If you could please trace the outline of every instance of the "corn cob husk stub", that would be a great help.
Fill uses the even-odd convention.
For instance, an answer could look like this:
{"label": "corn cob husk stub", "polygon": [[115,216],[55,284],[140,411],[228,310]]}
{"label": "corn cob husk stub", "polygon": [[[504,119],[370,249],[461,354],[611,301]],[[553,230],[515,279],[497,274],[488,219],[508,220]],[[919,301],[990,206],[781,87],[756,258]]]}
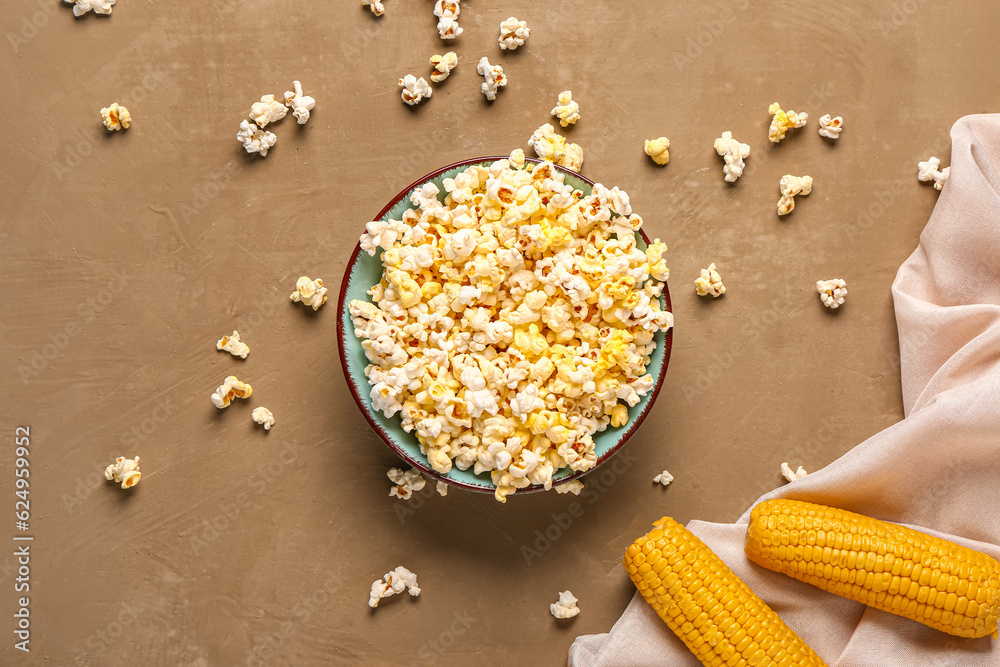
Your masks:
{"label": "corn cob husk stub", "polygon": [[695,535],[669,517],[665,517],[653,525],[657,528],[635,541],[626,551],[622,562],[636,587],[657,613],[706,667],[821,667],[825,665],[818,655],[758,597]]}
{"label": "corn cob husk stub", "polygon": [[764,567],[790,576],[836,594],[921,623],[950,634],[967,638],[997,637],[997,623],[1000,612],[1000,562],[985,554],[915,530],[850,512],[800,501],[768,500],[752,509],[744,551],[751,560]]}

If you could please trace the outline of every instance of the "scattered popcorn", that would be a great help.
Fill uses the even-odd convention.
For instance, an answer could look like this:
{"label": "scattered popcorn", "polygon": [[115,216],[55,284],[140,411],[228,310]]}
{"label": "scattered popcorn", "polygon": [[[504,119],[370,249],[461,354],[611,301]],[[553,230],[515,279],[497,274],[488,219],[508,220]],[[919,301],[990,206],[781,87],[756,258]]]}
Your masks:
{"label": "scattered popcorn", "polygon": [[572,92],[568,90],[560,93],[558,97],[557,104],[552,110],[551,114],[559,118],[561,127],[566,127],[571,124],[575,124],[580,118],[580,108],[578,103],[572,99]]}
{"label": "scattered popcorn", "polygon": [[559,593],[559,598],[557,602],[550,605],[550,612],[556,619],[566,619],[574,617],[581,612],[577,605],[578,599],[568,590]]}
{"label": "scattered popcorn", "polygon": [[417,578],[415,574],[400,565],[392,571],[384,575],[383,580],[377,580],[372,583],[368,605],[372,608],[376,608],[381,599],[400,594],[405,590],[413,597],[420,596],[421,590],[417,584]]}
{"label": "scattered popcorn", "polygon": [[440,38],[444,40],[449,40],[454,39],[462,34],[463,30],[459,25],[457,20],[461,9],[459,0],[437,0],[435,4],[434,14],[439,18],[438,23],[438,29]]}
{"label": "scattered popcorn", "polygon": [[714,148],[720,156],[724,157],[725,163],[723,171],[727,182],[736,182],[743,172],[745,166],[744,161],[751,154],[749,145],[741,143],[734,139],[730,131],[726,131],[714,143]]}
{"label": "scattered popcorn", "polygon": [[432,82],[438,83],[449,77],[451,71],[456,67],[458,59],[455,52],[450,51],[442,55],[432,55],[430,59],[430,63],[435,69],[430,78]]}
{"label": "scattered popcorn", "polygon": [[584,487],[583,482],[579,480],[574,480],[554,486],[555,489],[558,494],[565,494],[570,493],[577,496],[581,493]]}
{"label": "scattered popcorn", "polygon": [[433,92],[430,86],[423,77],[417,78],[410,74],[398,80],[398,85],[402,88],[401,95],[402,100],[407,104],[411,106],[418,104],[425,98],[430,98]]}
{"label": "scattered popcorn", "polygon": [[296,283],[296,291],[290,294],[291,301],[296,302],[301,302],[310,307],[315,311],[319,309],[322,305],[326,303],[328,290],[324,285],[322,279],[311,280],[308,276],[301,276]]}
{"label": "scattered popcorn", "polygon": [[524,150],[519,148],[512,151],[508,159],[511,167],[515,169],[521,169],[525,166],[526,160]]}
{"label": "scattered popcorn", "polygon": [[806,125],[808,117],[808,113],[803,113],[799,114],[792,110],[785,113],[777,102],[770,105],[769,112],[773,117],[769,130],[769,141],[777,143],[784,139],[787,129],[801,128]]}
{"label": "scattered popcorn", "polygon": [[376,16],[381,16],[384,14],[385,10],[383,3],[379,0],[362,0],[362,6],[369,6],[370,11]]}
{"label": "scattered popcorn", "polygon": [[695,282],[697,294],[700,296],[711,295],[716,298],[726,293],[726,289],[718,272],[715,264],[711,263],[707,269],[702,269],[700,277]]}
{"label": "scattered popcorn", "polygon": [[251,417],[254,422],[263,425],[265,430],[269,431],[274,424],[275,420],[271,411],[264,407],[257,407],[252,412]]}
{"label": "scattered popcorn", "polygon": [[234,330],[232,336],[223,336],[217,343],[217,350],[222,351],[226,351],[235,356],[246,359],[250,351],[250,347],[241,340],[238,332]]}
{"label": "scattered popcorn", "polygon": [[843,128],[843,121],[842,117],[838,116],[831,119],[831,115],[827,114],[819,118],[819,133],[821,137],[837,140]]}
{"label": "scattered popcorn", "polygon": [[259,153],[262,157],[267,155],[268,150],[276,143],[276,135],[268,131],[264,131],[247,120],[242,120],[240,127],[240,131],[236,137],[242,144],[247,153]]}
{"label": "scattered popcorn", "polygon": [[797,195],[809,195],[811,192],[813,181],[812,177],[808,176],[797,177],[786,173],[781,179],[779,185],[781,196],[777,205],[778,216],[787,215],[794,209],[795,205],[794,197]]}
{"label": "scattered popcorn", "polygon": [[287,107],[281,102],[275,99],[274,95],[270,94],[261,97],[260,101],[253,104],[251,108],[250,117],[262,130],[271,122],[275,122],[285,117],[287,113]]}
{"label": "scattered popcorn", "polygon": [[436,489],[437,493],[441,496],[447,496],[448,490],[448,485],[444,482],[439,481],[436,485]]}
{"label": "scattered popcorn", "polygon": [[792,482],[803,477],[808,475],[807,471],[800,465],[796,471],[793,471],[786,461],[781,464],[781,473],[788,482]]}
{"label": "scattered popcorn", "polygon": [[499,45],[502,50],[515,50],[524,44],[529,35],[530,31],[525,21],[519,21],[514,17],[510,17],[500,24],[500,28]]}
{"label": "scattered popcorn", "polygon": [[113,481],[121,484],[121,489],[127,489],[136,485],[140,480],[141,474],[139,470],[139,457],[137,456],[133,459],[129,459],[122,457],[117,457],[115,463],[108,466],[105,471],[105,476],[108,481]]}
{"label": "scattered popcorn", "polygon": [[234,376],[228,376],[222,385],[217,388],[216,392],[211,395],[211,399],[213,403],[217,408],[222,409],[229,406],[233,398],[245,399],[250,397],[252,393],[252,389],[251,385],[241,382]]}
{"label": "scattered popcorn", "polygon": [[665,137],[661,137],[651,140],[646,140],[644,144],[644,151],[656,164],[663,165],[668,164],[670,158],[668,149],[670,144],[669,140]]}
{"label": "scattered popcorn", "polygon": [[554,132],[554,127],[547,123],[537,129],[527,141],[538,157],[543,160],[555,163],[577,172],[582,171],[583,161],[583,149],[579,145],[567,142],[566,138]]}
{"label": "scattered popcorn", "polygon": [[428,465],[442,475],[454,469],[490,474],[498,502],[531,485],[577,493],[583,488],[578,480],[558,485],[553,475],[585,472],[597,464],[593,434],[628,420],[628,407],[635,406],[654,388],[654,379],[646,370],[656,346],[655,335],[672,327],[672,313],[662,309],[661,296],[669,271],[663,257],[667,246],[656,239],[643,251],[636,246],[636,232],[643,225],[624,191],[595,184],[589,194],[574,189],[551,161],[528,165],[516,150],[509,159],[468,167],[437,185],[428,182],[408,195],[413,207],[396,219],[370,221],[360,239],[362,250],[381,259],[382,275],[369,291],[371,300],[352,300],[347,308],[369,363],[366,368],[372,408],[391,418],[399,413],[403,430],[414,434]]}
{"label": "scattered popcorn", "polygon": [[508,80],[500,65],[491,65],[487,57],[483,56],[479,62],[477,67],[477,71],[485,80],[481,87],[483,93],[488,101],[495,100],[498,88],[507,86]]}
{"label": "scattered popcorn", "polygon": [[101,112],[103,123],[107,130],[112,131],[118,131],[129,128],[131,121],[130,112],[124,107],[115,102],[108,107],[102,108]]}
{"label": "scattered popcorn", "polygon": [[74,16],[79,17],[91,11],[98,15],[110,15],[112,12],[112,6],[116,4],[117,0],[63,0],[69,4],[74,4],[73,11]]}
{"label": "scattered popcorn", "polygon": [[426,480],[421,474],[419,470],[415,468],[406,471],[396,468],[392,468],[387,473],[387,475],[394,485],[390,488],[389,496],[398,498],[402,500],[409,500],[412,496],[413,492],[422,490],[426,484]]}
{"label": "scattered popcorn", "polygon": [[844,303],[847,293],[846,282],[842,279],[816,281],[816,287],[825,306],[829,308],[835,309]]}
{"label": "scattered popcorn", "polygon": [[297,120],[297,124],[304,125],[310,119],[310,112],[315,106],[315,100],[313,97],[304,95],[302,85],[298,80],[293,82],[293,91],[286,91],[284,95],[285,105],[293,109],[293,115]]}
{"label": "scattered popcorn", "polygon": [[438,20],[438,29],[440,38],[444,40],[449,40],[457,38],[463,31],[456,19],[445,17]]}
{"label": "scattered popcorn", "polygon": [[933,180],[935,189],[941,191],[950,174],[950,166],[942,170],[938,169],[941,163],[940,159],[933,156],[926,161],[918,162],[918,180],[924,182]]}
{"label": "scattered popcorn", "polygon": [[672,483],[674,481],[674,477],[667,471],[665,470],[653,478],[653,482],[658,483],[665,487]]}

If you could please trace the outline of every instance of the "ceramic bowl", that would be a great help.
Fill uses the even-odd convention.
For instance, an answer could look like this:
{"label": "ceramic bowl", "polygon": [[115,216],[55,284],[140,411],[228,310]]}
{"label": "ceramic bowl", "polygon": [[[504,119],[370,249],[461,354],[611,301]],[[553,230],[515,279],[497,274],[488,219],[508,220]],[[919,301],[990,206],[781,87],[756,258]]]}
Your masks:
{"label": "ceramic bowl", "polygon": [[[389,418],[371,407],[370,386],[363,371],[368,363],[359,338],[355,334],[347,305],[353,300],[371,300],[366,292],[381,280],[382,268],[379,252],[372,258],[356,244],[341,284],[338,306],[337,332],[342,366],[350,391],[366,420],[387,446],[401,458],[430,478],[472,491],[493,493],[495,488],[488,472],[477,476],[471,469],[463,471],[453,467],[446,475],[433,470],[420,450],[416,435],[403,430],[399,415]],[[625,425],[594,434],[597,459],[596,466],[585,473],[574,472],[567,467],[553,476],[555,486],[596,470],[617,453],[641,425],[656,399],[663,382],[670,355],[673,329],[655,334],[656,347],[646,371],[655,379],[655,386],[635,407],[629,408],[629,419]],[[503,157],[483,157],[463,161],[439,169],[419,179],[390,201],[374,219],[398,219],[407,208],[415,208],[408,199],[411,192],[431,181],[445,194],[442,181],[473,165],[482,164],[488,165]],[[594,183],[575,172],[557,167],[565,176],[565,181],[586,194],[590,193]],[[642,250],[650,241],[641,230],[637,234],[637,246]],[[671,310],[669,292],[665,285],[661,306]],[[517,491],[515,495],[543,490],[541,486],[534,485]],[[357,237],[364,231],[359,227]]]}

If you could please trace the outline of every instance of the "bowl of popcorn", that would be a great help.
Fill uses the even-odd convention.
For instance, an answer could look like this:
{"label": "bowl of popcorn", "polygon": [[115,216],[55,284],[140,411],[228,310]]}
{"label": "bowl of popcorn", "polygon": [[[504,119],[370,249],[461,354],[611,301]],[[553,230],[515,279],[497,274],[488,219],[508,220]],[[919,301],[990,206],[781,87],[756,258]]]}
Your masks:
{"label": "bowl of popcorn", "polygon": [[340,291],[338,329],[342,366],[351,392],[371,427],[394,452],[430,478],[473,491],[490,492],[502,503],[509,494],[549,490],[580,493],[580,477],[610,459],[636,431],[654,403],[666,372],[671,348],[673,320],[666,281],[665,244],[647,239],[624,191],[604,187],[553,163],[529,160],[518,149],[508,158],[477,158],[450,165],[421,178],[393,199],[366,228],[349,262]]}

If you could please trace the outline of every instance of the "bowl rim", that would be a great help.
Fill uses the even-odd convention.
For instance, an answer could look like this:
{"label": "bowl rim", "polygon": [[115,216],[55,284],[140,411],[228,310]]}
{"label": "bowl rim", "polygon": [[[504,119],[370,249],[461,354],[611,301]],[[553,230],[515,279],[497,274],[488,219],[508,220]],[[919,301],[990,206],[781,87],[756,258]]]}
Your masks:
{"label": "bowl rim", "polygon": [[[371,409],[362,398],[358,388],[349,372],[346,353],[346,329],[344,325],[345,302],[351,273],[361,251],[360,240],[350,256],[340,285],[337,312],[337,326],[338,350],[342,371],[354,401],[371,428],[388,447],[402,460],[432,479],[464,489],[480,493],[493,493],[495,489],[487,488],[451,478],[434,470],[426,461],[416,460],[395,443],[392,438],[372,416]],[[560,486],[594,471],[620,451],[634,435],[650,413],[662,387],[671,355],[674,326],[665,333],[663,362],[644,410],[639,413],[617,443],[597,459],[594,466],[586,471],[579,471],[553,482],[552,487]],[[459,161],[437,169],[416,180],[391,199],[372,220],[380,220],[413,190],[453,169],[498,161],[510,156],[483,156]],[[596,183],[587,177],[554,163],[552,167],[579,179],[593,187]],[[516,496],[545,490],[543,485],[534,484],[517,490]],[[664,281],[663,297],[668,311],[673,312],[668,283]],[[640,229],[639,233],[647,245],[651,242],[644,230]],[[528,163],[541,164],[542,160],[531,158],[525,158]]]}

